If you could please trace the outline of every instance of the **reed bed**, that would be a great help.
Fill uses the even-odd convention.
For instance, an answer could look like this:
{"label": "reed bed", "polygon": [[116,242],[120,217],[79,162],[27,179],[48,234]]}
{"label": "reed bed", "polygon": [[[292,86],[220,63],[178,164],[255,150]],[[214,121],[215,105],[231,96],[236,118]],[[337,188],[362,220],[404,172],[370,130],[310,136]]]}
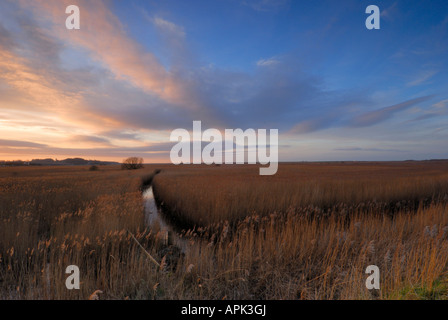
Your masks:
{"label": "reed bed", "polygon": [[[277,176],[260,178],[257,166],[145,166],[143,170],[124,171],[116,167],[100,167],[100,171],[89,171],[87,167],[38,168],[0,168],[0,299],[373,299],[448,299],[448,207],[446,201],[447,162],[403,162],[399,163],[301,164],[281,164]],[[144,225],[141,185],[152,181],[159,201],[179,228],[185,227],[181,233],[188,243],[187,251],[181,253],[178,247],[160,242],[157,228],[151,229]],[[73,264],[79,266],[81,273],[81,290],[67,290],[65,268]],[[381,271],[380,290],[367,290],[365,269],[369,265],[377,265]],[[158,175],[153,175],[156,169],[162,169]]]}
{"label": "reed bed", "polygon": [[273,176],[259,176],[257,166],[235,166],[186,168],[181,170],[166,170],[154,178],[154,189],[157,197],[170,213],[170,217],[187,228],[198,226],[205,226],[226,220],[232,223],[249,215],[265,215],[293,210],[298,212],[311,213],[316,216],[323,216],[338,213],[344,215],[350,214],[359,210],[383,214],[392,214],[399,210],[416,210],[421,205],[448,200],[448,161],[428,161],[422,162],[349,163],[326,163],[280,164],[277,174]]}
{"label": "reed bed", "polygon": [[[146,260],[131,239],[131,233],[144,244],[152,243],[153,237],[143,226],[143,205],[139,189],[144,172],[132,173],[102,166],[100,171],[90,172],[87,167],[45,167],[43,168],[1,168],[0,173],[0,298],[21,299],[82,299],[87,297],[98,288],[103,288],[104,295],[109,298],[122,298],[137,293],[141,284],[139,276],[149,267]],[[65,286],[65,268],[70,265],[77,265],[81,272],[81,290],[68,290]],[[149,298],[146,294],[141,298]],[[9,174],[14,170],[15,174]]]}
{"label": "reed bed", "polygon": [[[198,260],[198,273],[208,274],[203,281],[200,293],[202,298],[286,299],[448,299],[448,209],[446,205],[432,205],[428,208],[422,209],[412,215],[406,212],[397,212],[393,219],[374,216],[360,212],[354,215],[350,223],[336,217],[331,217],[325,222],[307,219],[293,212],[284,215],[274,214],[265,217],[255,216],[247,217],[237,225],[236,233],[230,238],[222,234],[201,247],[192,258],[192,263]],[[367,290],[365,284],[367,277],[365,270],[368,265],[377,265],[380,270],[380,290]],[[207,263],[204,257],[208,257],[213,264]]]}

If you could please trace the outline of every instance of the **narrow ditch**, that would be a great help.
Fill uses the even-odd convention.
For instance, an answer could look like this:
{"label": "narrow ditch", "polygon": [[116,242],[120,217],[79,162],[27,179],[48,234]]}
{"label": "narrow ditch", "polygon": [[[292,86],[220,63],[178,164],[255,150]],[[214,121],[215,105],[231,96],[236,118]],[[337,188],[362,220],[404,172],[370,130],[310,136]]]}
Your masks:
{"label": "narrow ditch", "polygon": [[143,191],[144,208],[145,218],[145,225],[155,232],[157,232],[157,237],[166,245],[173,245],[179,248],[184,254],[188,247],[188,242],[185,238],[181,238],[174,228],[164,216],[161,208],[157,204],[154,195],[152,186],[150,186]]}

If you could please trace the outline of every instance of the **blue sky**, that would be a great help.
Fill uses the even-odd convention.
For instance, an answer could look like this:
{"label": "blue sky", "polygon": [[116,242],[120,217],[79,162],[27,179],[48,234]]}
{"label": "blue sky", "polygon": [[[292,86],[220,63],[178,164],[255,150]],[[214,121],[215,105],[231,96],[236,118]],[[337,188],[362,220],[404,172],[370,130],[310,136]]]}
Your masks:
{"label": "blue sky", "polygon": [[[202,120],[204,128],[279,129],[280,161],[325,160],[394,160],[448,158],[448,1],[294,1],[290,0],[136,1],[23,1],[0,2],[0,159],[77,156],[118,160],[129,155],[142,156],[148,162],[169,161],[169,133],[176,128],[191,129],[193,120]],[[81,11],[81,30],[65,30],[65,6],[77,4]],[[381,12],[381,30],[367,30],[365,8],[371,4],[377,5]]]}

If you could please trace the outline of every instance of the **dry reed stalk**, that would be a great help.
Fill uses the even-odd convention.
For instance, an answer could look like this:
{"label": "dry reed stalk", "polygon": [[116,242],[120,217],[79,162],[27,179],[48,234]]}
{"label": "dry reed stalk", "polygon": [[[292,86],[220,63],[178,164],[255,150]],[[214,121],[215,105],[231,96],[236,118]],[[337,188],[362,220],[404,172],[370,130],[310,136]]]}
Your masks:
{"label": "dry reed stalk", "polygon": [[129,234],[130,234],[132,238],[143,251],[150,260],[151,261],[152,261],[160,270],[161,266],[153,256],[143,247],[129,230],[127,230]]}

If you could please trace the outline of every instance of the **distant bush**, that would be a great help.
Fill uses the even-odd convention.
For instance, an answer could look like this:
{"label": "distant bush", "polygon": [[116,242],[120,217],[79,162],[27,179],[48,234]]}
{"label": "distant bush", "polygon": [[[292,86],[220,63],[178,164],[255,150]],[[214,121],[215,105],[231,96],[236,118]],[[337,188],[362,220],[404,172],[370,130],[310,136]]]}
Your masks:
{"label": "distant bush", "polygon": [[95,165],[92,165],[89,169],[89,171],[99,171],[99,167]]}
{"label": "distant bush", "polygon": [[121,167],[123,170],[128,169],[126,170],[131,170],[143,168],[143,158],[135,157],[130,157],[126,159],[125,159],[122,164]]}

